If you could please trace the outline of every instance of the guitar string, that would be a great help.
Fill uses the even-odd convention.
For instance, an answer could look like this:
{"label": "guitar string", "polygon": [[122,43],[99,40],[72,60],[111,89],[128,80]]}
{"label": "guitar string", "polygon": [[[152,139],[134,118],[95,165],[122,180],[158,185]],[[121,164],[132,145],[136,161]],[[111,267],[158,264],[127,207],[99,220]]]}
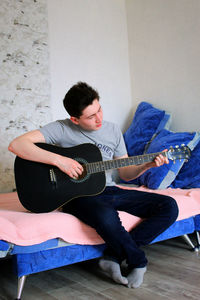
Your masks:
{"label": "guitar string", "polygon": [[[88,138],[90,140],[96,145],[96,141],[87,135],[83,132],[82,131],[80,128],[81,127],[78,127],[80,132],[81,132],[81,134]],[[105,160],[104,163],[106,162]]]}
{"label": "guitar string", "polygon": [[[80,132],[81,132],[81,134],[88,138],[90,140],[95,144],[93,145],[96,145],[96,141],[83,132],[82,131],[80,128],[81,127],[78,127]],[[107,162],[105,161],[103,161],[102,160],[103,164]]]}
{"label": "guitar string", "polygon": [[81,127],[78,127],[80,132],[81,132],[81,134],[88,138],[90,140],[96,145],[96,141],[94,140],[83,132],[82,131],[80,128]]}

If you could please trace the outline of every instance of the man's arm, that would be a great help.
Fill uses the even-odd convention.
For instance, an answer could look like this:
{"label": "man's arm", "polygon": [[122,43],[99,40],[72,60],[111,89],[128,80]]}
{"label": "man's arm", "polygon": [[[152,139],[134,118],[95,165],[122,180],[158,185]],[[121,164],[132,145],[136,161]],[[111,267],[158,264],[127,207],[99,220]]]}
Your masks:
{"label": "man's arm", "polygon": [[12,152],[18,156],[24,159],[40,162],[53,165],[57,167],[62,171],[68,175],[73,178],[81,174],[83,170],[82,166],[76,161],[70,158],[65,157],[60,155],[40,148],[35,145],[35,143],[44,143],[45,139],[42,133],[38,130],[34,130],[29,132],[14,139],[9,145],[8,150]]}
{"label": "man's arm", "polygon": [[[125,167],[118,169],[119,174],[120,178],[126,181],[132,180],[138,177],[144,173],[144,172],[153,167],[157,167],[161,166],[166,163],[167,164],[169,163],[168,158],[160,154],[160,155],[157,156],[153,162],[150,162],[139,165],[136,165]],[[126,158],[129,156],[127,155],[122,156],[124,157],[119,157],[122,158]]]}

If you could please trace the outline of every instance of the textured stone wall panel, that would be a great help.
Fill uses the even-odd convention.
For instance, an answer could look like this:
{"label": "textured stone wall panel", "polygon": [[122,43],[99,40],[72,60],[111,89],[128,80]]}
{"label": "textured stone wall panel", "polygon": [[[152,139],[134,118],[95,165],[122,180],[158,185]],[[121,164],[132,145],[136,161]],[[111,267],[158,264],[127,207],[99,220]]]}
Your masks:
{"label": "textured stone wall panel", "polygon": [[0,162],[0,192],[5,192],[10,191],[15,187],[14,180],[13,169],[14,155],[8,152],[7,148],[9,143],[13,138],[22,134],[30,130],[36,129],[45,124],[51,121],[50,102],[50,89],[48,39],[47,12],[46,0],[1,0],[0,11],[0,82],[1,89],[0,98],[0,147],[1,151]]}

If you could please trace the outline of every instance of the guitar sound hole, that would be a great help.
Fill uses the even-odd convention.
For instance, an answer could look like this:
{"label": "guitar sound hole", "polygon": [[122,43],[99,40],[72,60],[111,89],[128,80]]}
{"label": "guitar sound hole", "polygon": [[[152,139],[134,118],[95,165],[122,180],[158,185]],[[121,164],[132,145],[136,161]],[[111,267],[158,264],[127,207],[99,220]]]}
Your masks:
{"label": "guitar sound hole", "polygon": [[85,159],[79,158],[75,158],[75,160],[79,162],[82,166],[84,170],[83,170],[82,174],[77,177],[79,178],[71,178],[71,182],[72,181],[75,183],[80,183],[85,181],[89,178],[89,174],[87,172],[86,167],[87,161],[83,160]]}
{"label": "guitar sound hole", "polygon": [[82,165],[84,170],[81,175],[78,176],[78,180],[81,180],[85,178],[86,176],[87,178],[87,174],[86,167],[83,165]]}

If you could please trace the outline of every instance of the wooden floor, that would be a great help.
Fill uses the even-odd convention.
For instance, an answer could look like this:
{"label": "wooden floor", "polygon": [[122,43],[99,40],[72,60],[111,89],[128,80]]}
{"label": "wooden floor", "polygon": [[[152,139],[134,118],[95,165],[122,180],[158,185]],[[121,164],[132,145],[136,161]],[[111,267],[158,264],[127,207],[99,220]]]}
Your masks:
{"label": "wooden floor", "polygon": [[[114,283],[108,278],[98,269],[97,260],[89,261],[60,268],[28,276],[26,280],[22,296],[22,300],[44,300],[58,299],[61,300],[100,300],[108,299],[123,300],[127,299],[142,300],[166,300],[181,300],[183,299],[200,300],[200,253],[190,252],[189,248],[181,238],[171,240],[144,247],[146,253],[149,261],[147,273],[146,272],[143,285],[137,289],[131,289]],[[11,261],[6,259],[0,260],[0,300],[11,300],[16,298],[17,284],[17,279],[12,273]]]}

